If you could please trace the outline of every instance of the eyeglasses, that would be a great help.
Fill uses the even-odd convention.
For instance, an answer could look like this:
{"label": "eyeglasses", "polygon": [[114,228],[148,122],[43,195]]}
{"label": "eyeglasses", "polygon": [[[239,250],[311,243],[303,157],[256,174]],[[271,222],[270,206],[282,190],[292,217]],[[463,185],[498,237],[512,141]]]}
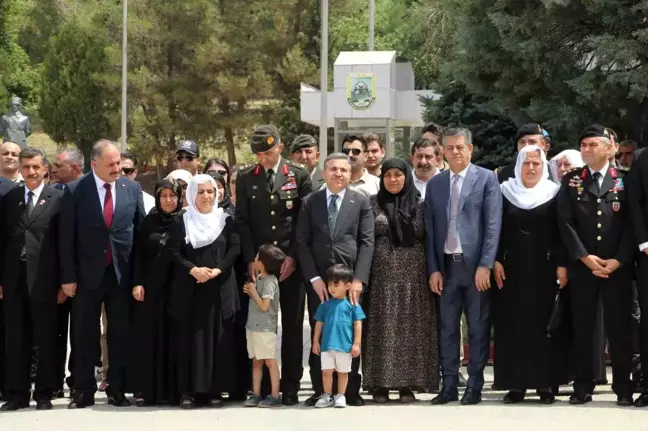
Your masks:
{"label": "eyeglasses", "polygon": [[176,158],[178,162],[183,162],[181,161],[186,160],[190,162],[194,160],[195,157],[192,155],[178,155]]}
{"label": "eyeglasses", "polygon": [[136,168],[122,168],[122,173],[125,175],[130,175],[134,173],[135,169]]}
{"label": "eyeglasses", "polygon": [[227,175],[227,171],[225,170],[218,170],[212,169],[214,170],[208,170],[207,173],[217,173],[221,176],[224,177]]}
{"label": "eyeglasses", "polygon": [[352,153],[354,157],[355,156],[359,156],[362,152],[362,150],[355,148],[344,148],[343,150],[342,148],[342,153],[349,155],[349,153]]}

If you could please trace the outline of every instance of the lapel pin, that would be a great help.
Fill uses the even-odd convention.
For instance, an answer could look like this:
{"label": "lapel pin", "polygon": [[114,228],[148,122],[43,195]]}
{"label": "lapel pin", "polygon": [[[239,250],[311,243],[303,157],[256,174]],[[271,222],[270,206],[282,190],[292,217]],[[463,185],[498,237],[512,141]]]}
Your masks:
{"label": "lapel pin", "polygon": [[354,204],[354,201],[352,200],[349,201],[351,202],[349,203]]}
{"label": "lapel pin", "polygon": [[39,205],[42,205],[40,206],[44,205],[45,201],[43,198],[41,201],[40,199]]}
{"label": "lapel pin", "polygon": [[21,201],[20,203],[19,201],[19,206],[23,206],[24,204],[25,203]]}

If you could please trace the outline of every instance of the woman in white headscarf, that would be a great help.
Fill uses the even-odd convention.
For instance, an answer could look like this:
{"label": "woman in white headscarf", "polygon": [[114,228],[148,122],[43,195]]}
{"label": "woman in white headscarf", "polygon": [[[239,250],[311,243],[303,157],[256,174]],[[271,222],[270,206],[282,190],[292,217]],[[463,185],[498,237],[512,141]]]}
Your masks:
{"label": "woman in white headscarf", "polygon": [[560,184],[564,175],[572,169],[585,166],[579,151],[571,149],[563,151],[552,158],[550,162],[550,166],[552,171],[552,177],[556,183]]}
{"label": "woman in white headscarf", "polygon": [[231,218],[218,207],[218,191],[215,181],[208,175],[200,174],[191,179],[186,194],[189,204],[182,216],[177,218],[171,235],[169,248],[176,265],[176,273],[170,311],[173,321],[173,356],[181,407],[208,406],[218,407],[223,404],[218,395],[228,390],[224,377],[233,374],[227,355],[218,354],[223,330],[223,321],[231,318],[240,306],[232,267],[240,252],[240,244]]}
{"label": "woman in white headscarf", "polygon": [[549,167],[543,151],[537,146],[527,146],[519,152],[515,169],[515,177],[504,182],[501,186],[503,197],[503,224],[497,259],[493,270],[497,288],[493,294],[493,317],[495,329],[495,385],[499,388],[511,390],[504,398],[504,403],[517,403],[523,401],[528,389],[536,389],[542,403],[551,404],[556,400],[550,388],[567,382],[566,362],[567,356],[566,342],[559,336],[547,337],[546,329],[557,288],[556,279],[561,289],[568,283],[562,246],[558,232],[555,197],[559,189],[558,185],[549,180]]}
{"label": "woman in white headscarf", "polygon": [[172,180],[176,181],[181,187],[183,195],[182,196],[185,208],[190,204],[186,198],[186,192],[189,184],[194,176],[190,172],[183,169],[177,169],[168,174],[166,178]]}

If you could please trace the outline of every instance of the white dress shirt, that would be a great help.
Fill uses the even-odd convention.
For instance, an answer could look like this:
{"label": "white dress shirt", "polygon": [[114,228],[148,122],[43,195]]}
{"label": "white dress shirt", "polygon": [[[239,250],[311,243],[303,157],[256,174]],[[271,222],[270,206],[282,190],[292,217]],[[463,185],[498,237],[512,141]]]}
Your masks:
{"label": "white dress shirt", "polygon": [[[450,181],[450,198],[452,194],[452,185],[455,179],[455,176],[458,176],[458,181],[457,185],[459,190],[459,195],[458,200],[460,197],[465,177],[470,166],[470,163],[465,169],[460,172],[455,174],[451,170],[449,175]],[[459,233],[459,225],[457,220],[456,238],[457,238],[456,244],[458,244],[454,250],[450,250],[444,245],[444,254],[463,254]],[[448,229],[450,222],[451,200],[452,199],[448,199],[447,209],[448,221]],[[459,218],[459,212],[456,217]]]}
{"label": "white dress shirt", "polygon": [[[104,186],[106,182],[99,178],[93,170],[93,174],[95,181],[98,193],[100,199],[101,209],[103,211],[105,200],[106,194],[106,190]],[[116,201],[116,187],[115,182],[110,183],[111,189],[112,200],[113,210],[113,215],[115,211]]]}
{"label": "white dress shirt", "polygon": [[[416,172],[415,168],[412,172],[415,187],[416,187],[420,194],[422,202],[423,201],[425,200],[427,184],[430,180],[424,181],[422,181],[416,176]],[[437,169],[435,172],[434,176],[438,175],[441,172]]]}
{"label": "white dress shirt", "polygon": [[594,172],[598,172],[602,175],[598,178],[598,184],[599,188],[601,187],[605,177],[609,168],[609,161],[601,170],[597,171],[593,170],[594,169],[589,168],[591,176],[593,177]]}
{"label": "white dress shirt", "polygon": [[354,182],[350,182],[348,188],[365,195],[365,196],[369,197],[377,194],[380,189],[380,178],[370,174],[367,169],[363,169],[363,174],[361,178]]}
{"label": "white dress shirt", "polygon": [[150,211],[152,209],[155,207],[155,198],[151,195],[143,191],[142,190],[143,202],[145,211],[145,215],[147,215]]}
{"label": "white dress shirt", "polygon": [[[43,181],[36,189],[32,190],[33,194],[32,199],[33,204],[33,208],[35,208],[37,204],[39,198],[45,185]],[[31,190],[25,184],[25,189],[24,200],[25,204],[27,204],[29,199],[28,194]]]}
{"label": "white dress shirt", "polygon": [[[337,211],[339,215],[339,213],[341,206],[341,204],[346,192],[346,188],[338,193],[337,193],[338,198],[336,202]],[[326,192],[327,212],[329,207],[331,202],[331,197],[334,193],[329,190],[327,186],[326,188]],[[322,280],[320,276],[318,276],[310,279],[311,284],[312,283],[318,280]]]}

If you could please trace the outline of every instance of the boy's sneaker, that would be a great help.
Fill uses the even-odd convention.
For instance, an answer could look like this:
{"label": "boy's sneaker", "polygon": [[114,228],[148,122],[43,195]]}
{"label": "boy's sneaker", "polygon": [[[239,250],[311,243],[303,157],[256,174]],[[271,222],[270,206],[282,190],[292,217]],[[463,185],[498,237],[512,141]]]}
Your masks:
{"label": "boy's sneaker", "polygon": [[333,398],[330,394],[324,393],[318,400],[315,405],[315,408],[326,408],[334,406],[335,403]]}
{"label": "boy's sneaker", "polygon": [[346,398],[344,394],[336,394],[334,400],[334,407],[337,408],[345,408],[347,407]]}
{"label": "boy's sneaker", "polygon": [[281,407],[282,403],[280,396],[276,398],[269,394],[266,398],[258,403],[258,407],[261,408],[270,408]]}
{"label": "boy's sneaker", "polygon": [[253,394],[244,402],[244,407],[258,407],[261,401],[261,397],[257,395]]}

